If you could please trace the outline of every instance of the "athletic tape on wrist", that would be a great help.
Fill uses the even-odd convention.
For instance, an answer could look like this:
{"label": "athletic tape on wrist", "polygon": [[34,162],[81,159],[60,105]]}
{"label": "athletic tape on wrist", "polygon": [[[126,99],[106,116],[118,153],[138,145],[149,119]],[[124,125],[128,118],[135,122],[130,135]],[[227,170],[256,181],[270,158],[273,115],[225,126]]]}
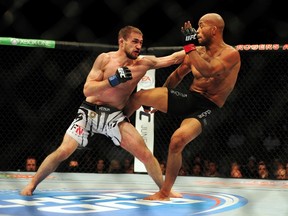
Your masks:
{"label": "athletic tape on wrist", "polygon": [[196,46],[193,44],[188,44],[183,47],[186,54],[187,54],[192,51],[196,50]]}
{"label": "athletic tape on wrist", "polygon": [[115,75],[112,76],[108,78],[108,79],[111,86],[114,87],[119,84],[120,84],[118,77]]}

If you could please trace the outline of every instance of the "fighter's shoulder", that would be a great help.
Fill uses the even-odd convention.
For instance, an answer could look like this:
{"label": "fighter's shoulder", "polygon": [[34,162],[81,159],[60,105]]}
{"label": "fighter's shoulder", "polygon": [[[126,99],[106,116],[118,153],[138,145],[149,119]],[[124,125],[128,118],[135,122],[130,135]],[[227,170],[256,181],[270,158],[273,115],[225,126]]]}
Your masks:
{"label": "fighter's shoulder", "polygon": [[235,59],[235,60],[240,58],[240,54],[238,50],[234,47],[230,45],[226,45],[221,51],[218,55],[219,58],[223,59],[227,59],[232,58],[230,59]]}
{"label": "fighter's shoulder", "polygon": [[229,45],[227,45],[225,49],[224,49],[220,55],[220,59],[222,59],[222,62],[226,62],[227,63],[226,67],[228,67],[228,65],[234,65],[238,64],[240,63],[241,65],[241,59],[239,51],[234,47]]}
{"label": "fighter's shoulder", "polygon": [[102,64],[106,64],[111,61],[112,58],[113,60],[114,53],[112,52],[104,52],[100,54],[99,54],[96,59],[96,61],[100,63],[101,62]]}
{"label": "fighter's shoulder", "polygon": [[198,52],[206,52],[206,47],[204,46],[196,46],[197,53]]}
{"label": "fighter's shoulder", "polygon": [[224,50],[224,51],[234,53],[236,54],[240,52],[235,48],[235,47],[231,45],[227,45]]}
{"label": "fighter's shoulder", "polygon": [[99,54],[97,58],[103,58],[101,59],[109,58],[109,59],[113,57],[114,54],[115,56],[115,52],[111,51],[112,52],[104,52],[100,54]]}

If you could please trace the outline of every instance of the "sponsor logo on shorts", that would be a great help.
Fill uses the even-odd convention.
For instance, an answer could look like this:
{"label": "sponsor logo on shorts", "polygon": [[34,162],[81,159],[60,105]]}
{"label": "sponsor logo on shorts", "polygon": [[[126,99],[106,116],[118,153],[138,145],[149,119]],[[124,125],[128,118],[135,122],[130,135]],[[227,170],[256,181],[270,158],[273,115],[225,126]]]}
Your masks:
{"label": "sponsor logo on shorts", "polygon": [[200,118],[205,118],[213,112],[210,110],[206,110],[206,111],[201,113],[201,114],[198,115],[198,119],[199,118],[202,119]]}
{"label": "sponsor logo on shorts", "polygon": [[80,126],[76,124],[73,124],[70,130],[73,131],[71,132],[77,135],[80,136],[84,133],[84,129]]}
{"label": "sponsor logo on shorts", "polygon": [[177,96],[183,97],[187,97],[187,94],[177,91],[173,90],[171,90],[171,93],[176,95]]}
{"label": "sponsor logo on shorts", "polygon": [[100,111],[107,112],[111,112],[111,109],[107,107],[100,106],[98,109]]}

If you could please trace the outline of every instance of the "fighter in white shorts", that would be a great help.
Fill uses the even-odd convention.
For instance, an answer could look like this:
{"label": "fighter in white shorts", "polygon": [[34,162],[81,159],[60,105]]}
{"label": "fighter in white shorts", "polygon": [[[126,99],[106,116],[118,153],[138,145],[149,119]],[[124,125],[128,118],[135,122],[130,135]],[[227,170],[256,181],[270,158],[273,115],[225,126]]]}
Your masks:
{"label": "fighter in white shorts", "polygon": [[122,111],[110,106],[98,105],[92,104],[88,102],[84,101],[79,108],[76,116],[74,120],[69,127],[66,132],[68,134],[73,138],[79,143],[79,147],[85,147],[88,143],[88,137],[91,137],[94,133],[102,134],[108,137],[113,141],[115,145],[120,146],[121,139],[121,135],[119,129],[118,124],[124,120],[129,121],[123,113]]}

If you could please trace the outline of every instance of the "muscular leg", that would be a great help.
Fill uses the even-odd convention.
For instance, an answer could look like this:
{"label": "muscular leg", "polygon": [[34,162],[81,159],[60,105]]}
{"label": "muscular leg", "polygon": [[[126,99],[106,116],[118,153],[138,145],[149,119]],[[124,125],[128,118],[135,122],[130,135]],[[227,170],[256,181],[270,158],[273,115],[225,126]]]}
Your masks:
{"label": "muscular leg", "polygon": [[131,124],[127,122],[123,122],[119,124],[122,138],[121,145],[121,147],[126,150],[138,159],[144,164],[147,171],[159,188],[162,186],[163,182],[163,177],[160,166],[157,160],[152,153],[147,147],[143,139],[135,127]]}
{"label": "muscular leg", "polygon": [[[143,163],[149,175],[154,181],[159,188],[160,189],[163,185],[163,176],[161,170],[160,165],[158,161],[147,147],[143,139],[134,126],[127,122],[123,122],[119,125],[122,137],[121,147],[128,151],[129,152]],[[175,198],[177,197],[179,198],[183,196],[179,193],[172,191],[171,190],[170,195],[170,196]]]}
{"label": "muscular leg", "polygon": [[166,113],[167,111],[168,95],[168,91],[166,87],[159,87],[155,88],[146,90],[141,90],[133,94],[130,98],[124,110],[124,113],[129,117],[138,109],[143,105],[150,106],[162,112]]}
{"label": "muscular leg", "polygon": [[164,183],[159,192],[152,195],[144,198],[144,199],[149,200],[169,200],[171,190],[175,182],[182,164],[182,152],[186,145],[198,136],[202,131],[200,122],[198,120],[190,118],[191,119],[185,119],[182,123],[180,127],[174,133],[171,138],[169,148],[168,159],[167,163],[165,179]]}
{"label": "muscular leg", "polygon": [[27,185],[21,192],[21,195],[27,196],[31,196],[39,183],[43,181],[46,177],[54,171],[56,170],[56,169],[62,161],[66,159],[77,149],[78,145],[76,141],[69,136],[69,135],[65,134],[62,144],[53,152],[45,158],[45,159],[40,166],[36,173],[31,180]]}

